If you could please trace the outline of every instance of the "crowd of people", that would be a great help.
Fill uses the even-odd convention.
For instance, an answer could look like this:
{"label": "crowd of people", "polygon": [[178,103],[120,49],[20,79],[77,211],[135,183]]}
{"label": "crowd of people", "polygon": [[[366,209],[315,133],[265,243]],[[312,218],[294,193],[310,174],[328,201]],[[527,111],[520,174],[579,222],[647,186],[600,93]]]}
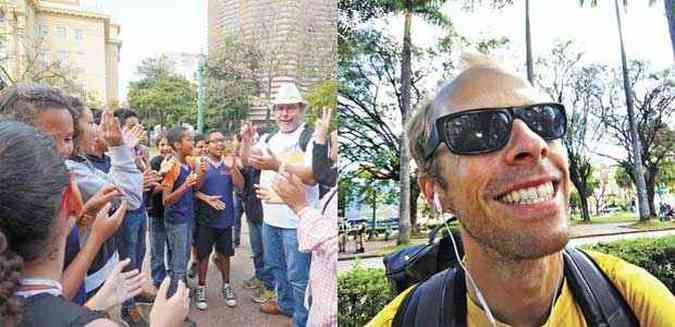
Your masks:
{"label": "crowd of people", "polygon": [[[337,250],[336,133],[330,134],[331,110],[325,109],[313,128],[304,122],[308,105],[293,83],[282,84],[272,104],[277,128],[266,134],[250,123],[244,124],[240,132],[229,135],[215,129],[198,136],[185,127],[172,127],[154,141],[157,155],[151,158],[145,130],[138,114],[131,109],[95,110],[86,107],[80,100],[49,86],[29,84],[12,86],[0,93],[0,184],[0,264],[0,326],[117,326],[108,314],[119,305],[121,318],[128,326],[168,326],[197,325],[188,317],[190,297],[197,310],[209,310],[206,295],[206,278],[210,261],[221,275],[222,301],[214,306],[237,307],[237,299],[230,279],[231,259],[240,243],[242,215],[246,218],[255,274],[243,282],[244,287],[257,290],[253,300],[260,304],[262,313],[288,316],[293,326],[337,326],[336,262]],[[155,290],[144,288],[149,276],[141,272],[145,254],[150,256],[150,278]],[[141,314],[140,303],[153,304],[148,318]],[[187,287],[189,277],[197,279],[192,291]],[[145,235],[149,235],[150,248],[147,252]]]}

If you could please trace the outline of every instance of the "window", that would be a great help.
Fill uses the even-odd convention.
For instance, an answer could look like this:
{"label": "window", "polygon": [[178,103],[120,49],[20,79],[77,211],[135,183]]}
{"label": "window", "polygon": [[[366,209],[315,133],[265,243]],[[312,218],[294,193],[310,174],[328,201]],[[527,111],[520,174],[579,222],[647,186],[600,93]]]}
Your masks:
{"label": "window", "polygon": [[81,41],[83,38],[83,31],[80,29],[75,29],[74,32],[74,36],[75,40]]}
{"label": "window", "polygon": [[56,28],[56,32],[58,37],[61,38],[66,39],[67,37],[66,27],[60,26]]}

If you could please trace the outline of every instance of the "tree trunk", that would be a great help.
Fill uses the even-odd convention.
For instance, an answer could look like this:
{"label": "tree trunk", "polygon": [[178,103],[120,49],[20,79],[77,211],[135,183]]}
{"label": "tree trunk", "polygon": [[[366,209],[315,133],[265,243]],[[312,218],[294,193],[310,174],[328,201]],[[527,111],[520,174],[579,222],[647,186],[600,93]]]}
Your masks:
{"label": "tree trunk", "polygon": [[622,30],[621,19],[618,0],[615,0],[615,5],[617,22],[620,45],[622,65],[624,90],[625,94],[629,121],[631,135],[633,162],[633,169],[636,179],[636,187],[638,202],[640,221],[645,221],[649,220],[649,213],[648,200],[646,192],[646,184],[644,178],[641,156],[640,141],[638,136],[637,125],[635,119],[632,94],[629,83],[628,68],[623,39]]}
{"label": "tree trunk", "polygon": [[419,226],[417,222],[417,203],[420,192],[420,190],[415,179],[416,178],[410,178],[410,217],[412,233],[419,233]]}
{"label": "tree trunk", "polygon": [[654,217],[658,217],[658,212],[656,208],[654,200],[655,196],[656,182],[656,178],[658,174],[658,167],[651,167],[647,169],[648,171],[648,176],[646,176],[646,182],[647,194],[649,205],[650,216]]}
{"label": "tree trunk", "polygon": [[580,191],[579,198],[580,198],[581,210],[582,221],[586,222],[590,222],[590,215],[588,205],[588,197],[584,194],[586,194],[584,191],[583,195]]}
{"label": "tree trunk", "polygon": [[665,10],[666,17],[668,22],[669,32],[671,41],[671,45],[674,57],[675,59],[675,13],[673,10],[673,0],[664,0]]}
{"label": "tree trunk", "polygon": [[410,157],[408,148],[406,144],[407,136],[406,126],[410,109],[411,59],[411,34],[412,0],[406,0],[406,5],[403,49],[401,65],[401,109],[403,130],[399,141],[400,143],[400,191],[399,214],[399,227],[398,244],[407,244],[410,240],[410,170],[409,164]]}
{"label": "tree trunk", "polygon": [[532,46],[530,22],[530,0],[525,0],[525,21],[526,43],[526,59],[527,77],[530,83],[534,85],[533,59],[532,58]]}
{"label": "tree trunk", "polygon": [[369,240],[374,238],[375,233],[376,229],[376,223],[377,197],[377,193],[375,192],[373,196],[372,207],[373,207],[372,216],[372,226],[369,234],[368,237]]}

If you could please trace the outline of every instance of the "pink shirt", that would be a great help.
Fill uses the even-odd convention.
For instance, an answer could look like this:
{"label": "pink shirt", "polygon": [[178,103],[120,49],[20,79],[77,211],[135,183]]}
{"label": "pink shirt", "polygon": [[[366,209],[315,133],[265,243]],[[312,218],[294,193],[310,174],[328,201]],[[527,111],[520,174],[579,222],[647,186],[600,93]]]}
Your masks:
{"label": "pink shirt", "polygon": [[337,252],[337,188],[335,187],[325,194],[321,202],[321,211],[311,208],[306,208],[299,213],[300,218],[297,230],[299,249],[304,252],[312,252],[307,295],[311,294],[312,302],[310,310],[309,308],[308,326],[337,326],[337,289],[336,274]]}

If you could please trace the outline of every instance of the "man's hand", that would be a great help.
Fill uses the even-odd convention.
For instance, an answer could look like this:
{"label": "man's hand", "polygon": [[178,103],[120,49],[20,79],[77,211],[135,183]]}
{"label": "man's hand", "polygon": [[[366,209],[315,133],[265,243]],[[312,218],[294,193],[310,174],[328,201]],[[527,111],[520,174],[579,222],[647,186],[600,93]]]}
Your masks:
{"label": "man's hand", "polygon": [[81,218],[78,222],[78,226],[87,226],[91,224],[97,216],[103,207],[116,197],[119,197],[123,195],[121,191],[117,187],[113,185],[107,185],[103,187],[86,202],[83,206],[81,214]]}
{"label": "man's hand", "polygon": [[240,134],[242,143],[248,144],[252,144],[253,140],[255,137],[256,129],[254,125],[250,122],[248,122],[243,125],[242,125]]}
{"label": "man's hand", "polygon": [[106,110],[102,113],[101,124],[101,129],[102,137],[108,147],[118,146],[124,144],[124,140],[122,132],[118,121],[114,118],[112,110]]}
{"label": "man's hand", "polygon": [[189,308],[189,303],[188,292],[183,281],[178,281],[177,289],[175,293],[171,298],[166,299],[170,281],[167,277],[162,283],[159,289],[150,313],[149,321],[151,327],[176,327],[183,326],[184,319],[187,315]]}
{"label": "man's hand", "polygon": [[224,202],[221,201],[221,196],[217,195],[207,195],[205,194],[201,199],[215,209],[220,211],[221,210],[225,209],[226,206]]}
{"label": "man's hand", "polygon": [[280,168],[281,163],[272,152],[268,149],[266,149],[268,156],[263,155],[259,152],[250,154],[249,161],[256,169],[261,170],[269,170],[276,171]]}
{"label": "man's hand", "polygon": [[272,190],[297,214],[308,205],[305,194],[305,187],[304,185],[298,176],[291,174],[285,171],[281,171],[275,178],[272,186]]}
{"label": "man's hand", "polygon": [[141,124],[137,124],[130,129],[124,128],[123,127],[122,134],[125,143],[131,148],[135,148],[140,142],[144,138],[145,132],[143,127]]}
{"label": "man's hand", "polygon": [[325,107],[322,110],[322,117],[316,121],[315,128],[314,141],[319,144],[325,144],[328,133],[330,126],[332,114],[332,109]]}
{"label": "man's hand", "polygon": [[267,203],[274,204],[283,204],[284,202],[279,196],[276,192],[269,188],[261,187],[259,185],[255,185],[257,198]]}
{"label": "man's hand", "polygon": [[197,174],[200,178],[205,175],[208,168],[207,163],[207,159],[204,157],[200,157],[199,160],[199,164],[197,168]]}
{"label": "man's hand", "polygon": [[106,311],[111,308],[120,304],[142,292],[145,276],[137,269],[126,272],[121,272],[130,262],[129,258],[119,262],[114,269],[108,276],[104,284],[86,304],[88,308],[98,311]]}
{"label": "man's hand", "polygon": [[109,239],[118,229],[123,221],[125,215],[128,207],[128,204],[126,200],[122,200],[121,204],[117,210],[110,217],[108,213],[111,206],[109,203],[100,210],[93,225],[90,239],[95,238],[102,243]]}

